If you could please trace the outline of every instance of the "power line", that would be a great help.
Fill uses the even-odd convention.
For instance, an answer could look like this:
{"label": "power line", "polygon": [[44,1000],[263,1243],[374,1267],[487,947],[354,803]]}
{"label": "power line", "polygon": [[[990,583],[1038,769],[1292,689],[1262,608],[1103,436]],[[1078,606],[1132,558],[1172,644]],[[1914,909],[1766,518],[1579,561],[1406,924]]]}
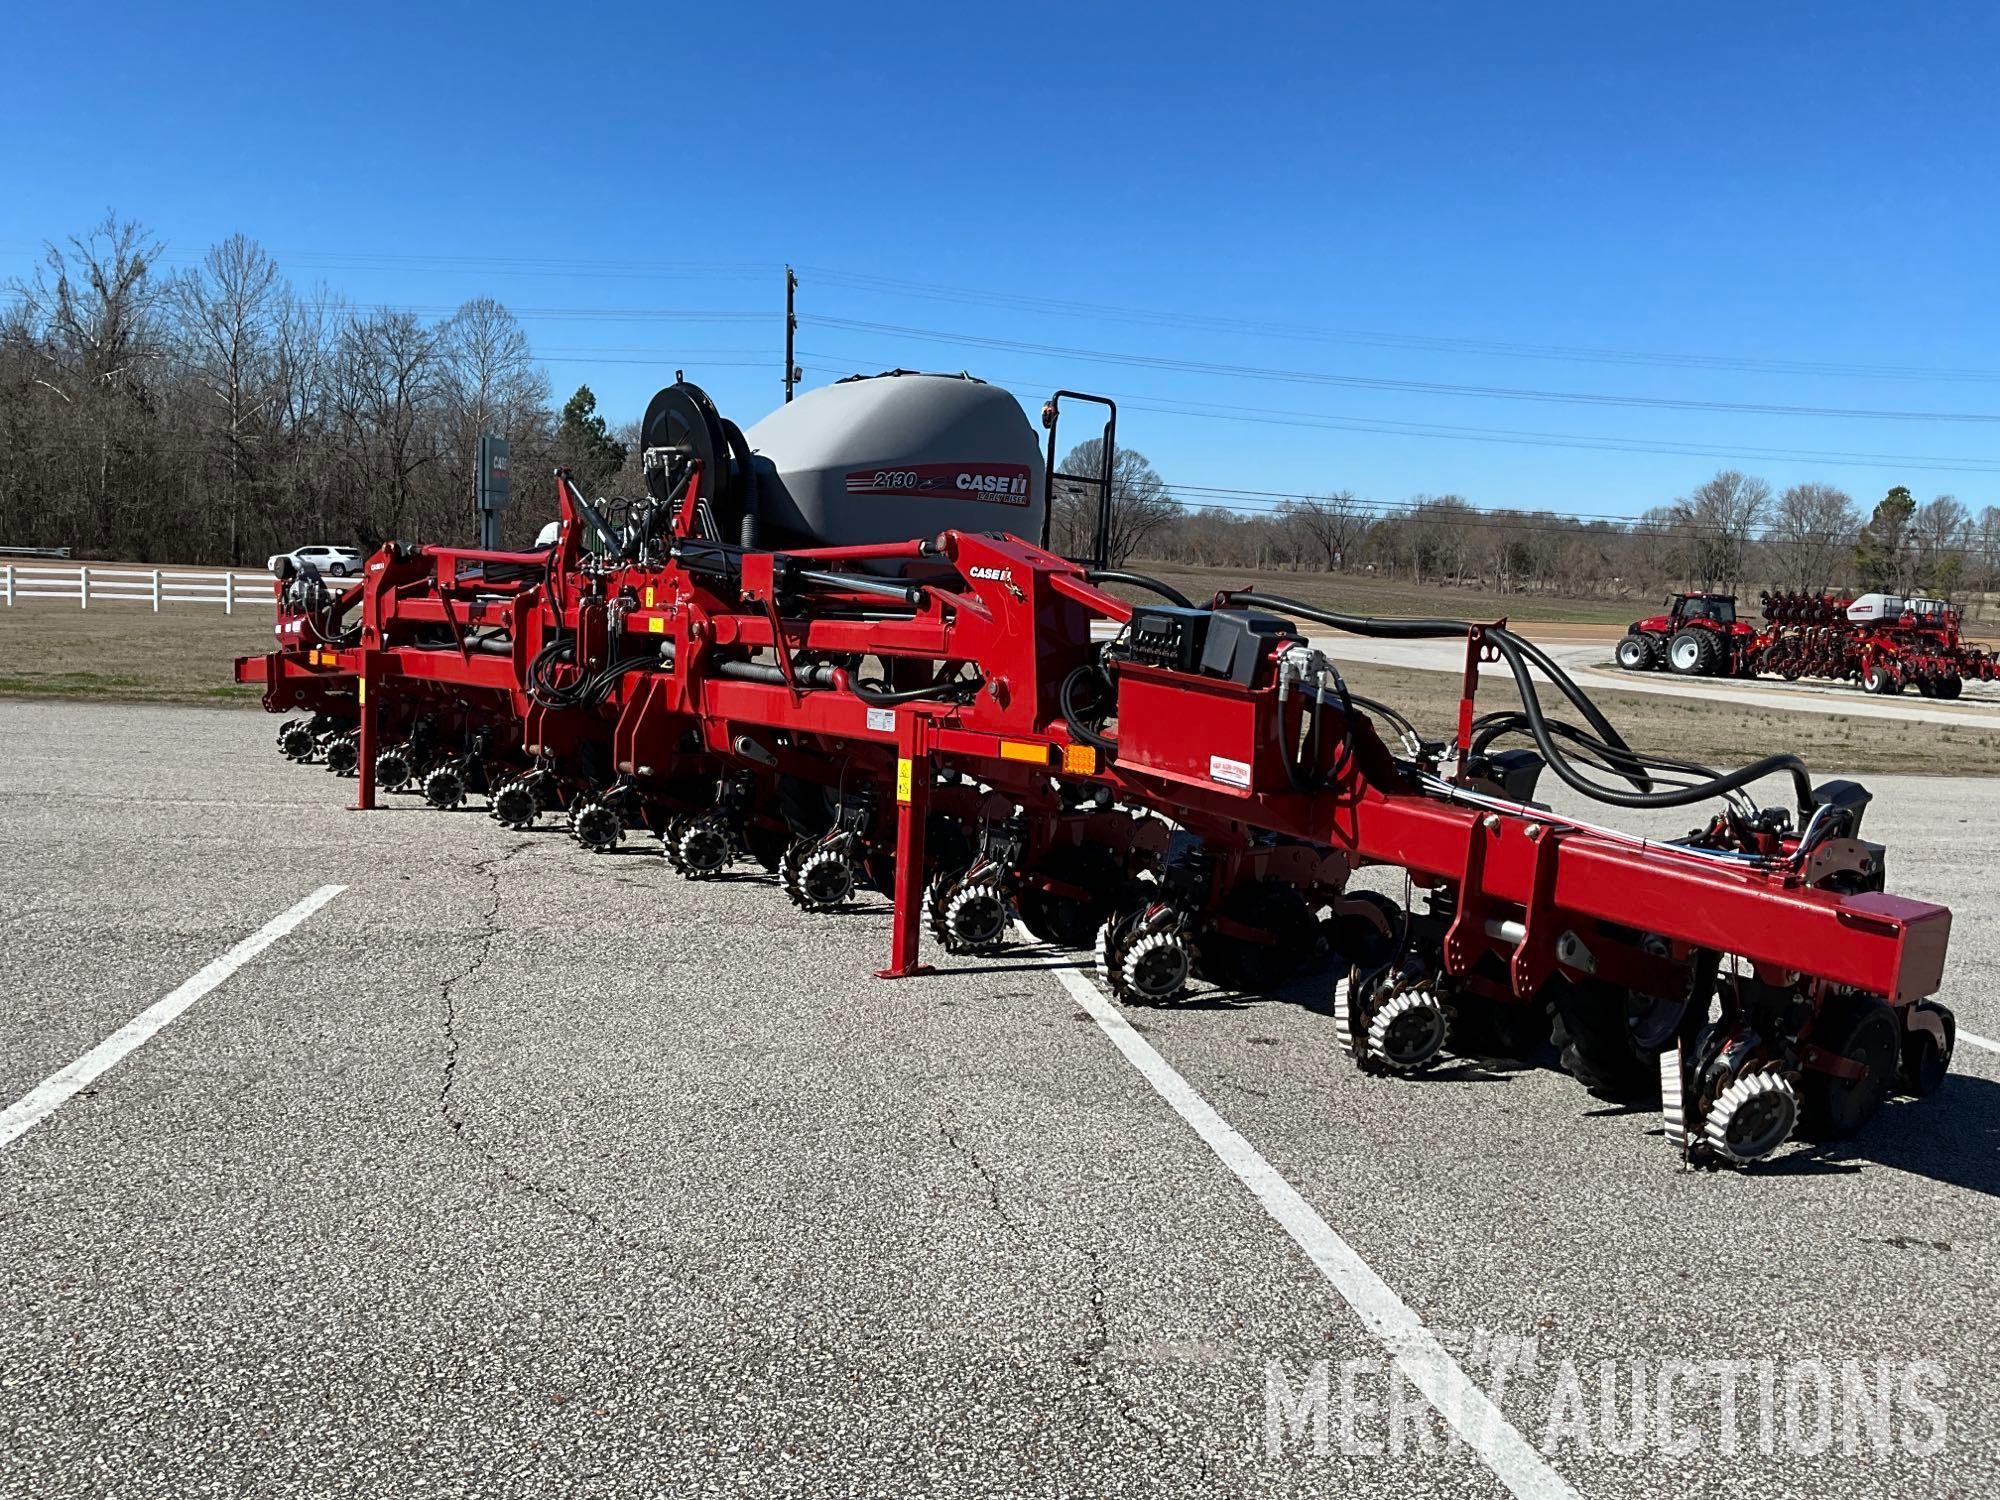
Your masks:
{"label": "power line", "polygon": [[1677,353],[1570,345],[1528,343],[1350,329],[1332,329],[1180,311],[1152,311],[1078,301],[977,290],[825,268],[801,267],[819,281],[836,286],[968,305],[1034,311],[1145,325],[1237,333],[1255,337],[1434,352],[1573,362],[1892,380],[2000,382],[2000,370],[1884,364],[1822,362],[1699,353]]}
{"label": "power line", "polygon": [[1262,367],[1097,350],[818,315],[801,318],[803,323],[952,345],[1037,354],[1133,368],[1166,370],[1234,378],[1478,398],[1647,409],[1868,420],[1927,421],[1962,423],[2000,423],[2000,413],[1926,412],[1860,408],[1831,408],[1573,392],[1433,382]]}
{"label": "power line", "polygon": [[[1505,445],[1749,461],[1808,462],[1827,467],[2000,474],[2000,461],[1912,455],[1754,447],[1719,447],[1632,438],[1403,422],[1269,408],[1221,405],[1108,390],[1099,393],[1117,400],[1123,410],[1244,423]],[[875,362],[843,360],[841,356],[817,352],[806,357],[840,362],[807,366],[816,374],[840,375]],[[1058,385],[1060,380],[1022,377],[1000,382],[1011,385]]]}
{"label": "power line", "polygon": [[[505,311],[518,321],[564,321],[632,323],[774,322],[774,315],[767,310],[706,308],[700,309],[657,308],[650,309],[513,306],[502,304]],[[402,303],[339,300],[330,305],[328,311],[403,314],[424,318],[449,319],[462,309],[464,302],[448,304]],[[0,287],[0,296],[26,301],[29,295],[20,288]]]}

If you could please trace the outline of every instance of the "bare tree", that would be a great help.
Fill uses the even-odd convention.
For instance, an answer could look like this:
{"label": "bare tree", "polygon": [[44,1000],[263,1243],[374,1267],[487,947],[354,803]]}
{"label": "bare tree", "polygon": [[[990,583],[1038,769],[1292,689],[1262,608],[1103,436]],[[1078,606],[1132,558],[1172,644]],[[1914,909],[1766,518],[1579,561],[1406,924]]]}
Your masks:
{"label": "bare tree", "polygon": [[289,294],[274,260],[257,245],[239,234],[210,249],[199,266],[173,279],[165,297],[174,321],[181,370],[204,397],[197,420],[212,446],[207,454],[222,493],[227,520],[227,556],[231,565],[243,562],[240,521],[244,503],[258,480],[260,437],[267,428],[280,391],[279,329]]}
{"label": "bare tree", "polygon": [[1723,470],[1673,505],[1674,520],[1686,536],[1689,581],[1706,590],[1735,583],[1742,576],[1747,545],[1772,495],[1768,482],[1733,470]]}
{"label": "bare tree", "polygon": [[142,422],[147,384],[163,351],[158,314],[159,290],[149,276],[162,246],[137,224],[108,215],[91,232],[45,248],[44,262],[32,279],[12,285],[34,333],[26,377],[33,387],[48,451],[55,524],[97,546],[119,533],[130,514],[144,503],[129,484],[113,482],[146,425]]}
{"label": "bare tree", "polygon": [[400,536],[415,517],[416,475],[442,457],[433,418],[444,381],[439,354],[441,335],[408,312],[382,310],[348,325],[340,337],[335,363],[332,404],[342,463],[353,490],[346,496],[349,526],[369,546]]}
{"label": "bare tree", "polygon": [[1815,591],[1830,587],[1848,560],[1862,519],[1853,499],[1846,492],[1824,483],[1801,483],[1787,489],[1777,503],[1764,537],[1773,547],[1774,581],[1794,591]]}
{"label": "bare tree", "polygon": [[1983,591],[1991,591],[2000,580],[2000,507],[1990,505],[1982,508],[1977,521],[1972,542],[1978,566],[1975,577],[1978,587]]}
{"label": "bare tree", "polygon": [[[1146,458],[1135,449],[1120,447],[1115,452],[1111,485],[1108,559],[1114,566],[1128,559],[1185,513]],[[1070,555],[1085,555],[1094,547],[1099,492],[1097,486],[1056,482],[1052,485],[1053,537],[1059,549]],[[1102,440],[1093,438],[1077,446],[1060,462],[1061,473],[1094,476],[1102,469]]]}
{"label": "bare tree", "polygon": [[1369,522],[1361,503],[1350,491],[1343,490],[1322,497],[1283,502],[1279,508],[1279,517],[1310,541],[1318,551],[1322,567],[1329,572],[1345,568],[1350,552],[1367,531]]}
{"label": "bare tree", "polygon": [[1458,580],[1465,575],[1472,550],[1479,515],[1468,501],[1455,495],[1417,497],[1402,527],[1409,549],[1415,577],[1420,582],[1427,576],[1444,580]]}
{"label": "bare tree", "polygon": [[87,235],[68,237],[67,249],[48,244],[43,264],[32,280],[13,287],[46,327],[52,361],[77,385],[137,384],[143,377],[145,364],[163,352],[157,317],[159,290],[148,277],[164,247],[138,225],[109,215]]}
{"label": "bare tree", "polygon": [[503,436],[511,435],[546,414],[551,389],[547,375],[535,364],[524,332],[508,308],[488,296],[463,303],[443,330],[439,350],[445,389],[457,419],[475,438],[480,431],[491,430]]}
{"label": "bare tree", "polygon": [[1970,540],[1971,520],[1965,507],[1954,496],[1942,495],[1916,509],[1909,524],[1909,539],[1914,551],[1914,574],[1919,585],[1934,588],[1948,596],[1962,585],[1964,571],[1964,552]]}

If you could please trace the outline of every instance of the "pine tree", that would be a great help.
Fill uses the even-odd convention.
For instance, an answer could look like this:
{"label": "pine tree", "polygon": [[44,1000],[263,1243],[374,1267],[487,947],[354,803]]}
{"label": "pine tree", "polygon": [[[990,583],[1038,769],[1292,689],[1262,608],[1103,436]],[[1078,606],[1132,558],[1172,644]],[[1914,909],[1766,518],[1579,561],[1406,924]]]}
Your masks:
{"label": "pine tree", "polygon": [[595,395],[587,385],[579,387],[563,408],[556,441],[557,451],[586,493],[593,493],[620,471],[625,461],[626,447],[610,437],[605,418],[597,413]]}
{"label": "pine tree", "polygon": [[1854,560],[1863,588],[1867,590],[1900,589],[1906,564],[1907,536],[1910,520],[1916,508],[1914,498],[1906,487],[1898,486],[1888,491],[1860,532],[1854,551]]}

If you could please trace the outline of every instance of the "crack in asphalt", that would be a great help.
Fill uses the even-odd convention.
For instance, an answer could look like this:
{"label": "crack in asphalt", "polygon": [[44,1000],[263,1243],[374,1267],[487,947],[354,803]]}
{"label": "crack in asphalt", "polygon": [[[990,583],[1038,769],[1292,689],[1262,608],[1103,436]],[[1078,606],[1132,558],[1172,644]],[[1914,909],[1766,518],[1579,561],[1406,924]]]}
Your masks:
{"label": "crack in asphalt", "polygon": [[477,975],[490,957],[492,946],[502,930],[497,918],[501,906],[500,869],[512,859],[534,845],[531,839],[515,842],[498,855],[475,861],[473,867],[489,880],[489,903],[481,916],[482,927],[473,956],[463,969],[445,978],[440,984],[445,1050],[438,1097],[439,1110],[456,1135],[464,1136],[465,1122],[455,1109],[451,1098],[462,1044],[457,1032],[457,1007],[454,989]]}
{"label": "crack in asphalt", "polygon": [[740,1308],[720,1298],[691,1276],[665,1247],[633,1238],[595,1209],[583,1203],[562,1186],[524,1174],[473,1135],[453,1096],[461,1051],[455,990],[477,976],[483,969],[504,926],[500,922],[502,868],[521,853],[536,846],[537,840],[519,840],[497,855],[475,861],[473,867],[490,883],[475,952],[467,965],[441,981],[442,1028],[446,1048],[436,1105],[455,1138],[498,1174],[503,1183],[553,1207],[566,1216],[583,1223],[616,1248],[654,1263],[667,1259],[664,1274],[747,1331],[768,1333],[770,1328],[747,1317]]}
{"label": "crack in asphalt", "polygon": [[[1083,1389],[1099,1391],[1109,1398],[1120,1419],[1163,1443],[1175,1444],[1174,1434],[1138,1413],[1135,1398],[1116,1383],[1108,1355],[1110,1336],[1102,1252],[1078,1241],[1058,1241],[1068,1252],[1082,1261],[1086,1268],[1086,1297],[1089,1324],[1072,1362],[1087,1372]],[[999,1179],[964,1136],[954,1109],[948,1107],[939,1122],[940,1134],[952,1149],[970,1163],[984,1184],[989,1205],[1010,1234],[1024,1243],[1036,1242],[1028,1227],[1009,1212],[1001,1193]]]}

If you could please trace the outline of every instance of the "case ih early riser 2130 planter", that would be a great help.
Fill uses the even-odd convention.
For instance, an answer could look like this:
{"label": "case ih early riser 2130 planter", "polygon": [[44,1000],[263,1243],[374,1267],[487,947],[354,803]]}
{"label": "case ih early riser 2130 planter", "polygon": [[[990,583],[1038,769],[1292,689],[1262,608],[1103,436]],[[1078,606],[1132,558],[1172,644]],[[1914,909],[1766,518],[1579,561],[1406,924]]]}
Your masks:
{"label": "case ih early riser 2130 planter", "polygon": [[[920,973],[924,941],[953,954],[997,950],[1020,925],[1048,943],[1093,950],[1103,983],[1124,1004],[1172,1005],[1196,975],[1228,989],[1260,989],[1307,965],[1328,969],[1334,1010],[1327,1050],[1369,1073],[1418,1074],[1449,1050],[1532,1050],[1549,1037],[1569,1070],[1601,1093],[1662,1092],[1670,1139],[1692,1160],[1743,1165],[1771,1155],[1800,1127],[1836,1135],[1857,1129],[1892,1090],[1928,1094],[1946,1073],[1955,1025],[1937,1003],[1951,914],[1885,893],[1883,847],[1862,837],[1868,793],[1779,754],[1730,774],[1635,752],[1551,660],[1502,624],[1351,617],[1239,589],[1197,605],[1166,586],[1104,567],[1114,410],[1103,428],[1106,473],[1065,477],[1101,499],[1094,559],[1050,553],[1045,498],[1060,405],[1097,399],[1061,392],[1044,408],[1048,458],[1010,395],[968,378],[899,373],[824,387],[741,433],[685,382],[659,393],[643,422],[647,495],[594,505],[559,473],[560,536],[528,554],[390,544],[368,559],[361,589],[337,594],[308,574],[279,580],[279,649],[238,663],[239,680],[263,683],[284,753],[356,777],[359,807],[390,791],[451,807],[480,794],[503,825],[559,818],[591,849],[657,836],[670,871],[700,881],[745,858],[764,865],[803,909],[833,909],[870,886],[894,901],[886,978]],[[1394,709],[1356,697],[1305,629],[1464,642],[1464,699],[1451,741],[1425,742]],[[1540,773],[1614,807],[1720,807],[1687,838],[1663,843],[1553,812],[1535,800]],[[1472,696],[1482,660],[1512,668],[1520,707],[1478,714]],[[1406,904],[1347,888],[1357,867],[1404,870]],[[1770,777],[1791,805],[1758,808],[1746,789]],[[1160,599],[1136,606],[1106,590],[1113,583]]]}
{"label": "case ih early riser 2130 planter", "polygon": [[1692,593],[1670,595],[1664,613],[1633,623],[1615,651],[1619,665],[1630,671],[1665,669],[1681,675],[1752,677],[1761,675],[1828,678],[1856,682],[1871,693],[1892,694],[1912,685],[1925,696],[1955,700],[1968,680],[1990,680],[2000,675],[2000,656],[1961,640],[1958,610],[1946,601],[1876,593],[1853,597],[1769,592],[1760,594],[1764,627],[1737,619],[1734,595]]}

